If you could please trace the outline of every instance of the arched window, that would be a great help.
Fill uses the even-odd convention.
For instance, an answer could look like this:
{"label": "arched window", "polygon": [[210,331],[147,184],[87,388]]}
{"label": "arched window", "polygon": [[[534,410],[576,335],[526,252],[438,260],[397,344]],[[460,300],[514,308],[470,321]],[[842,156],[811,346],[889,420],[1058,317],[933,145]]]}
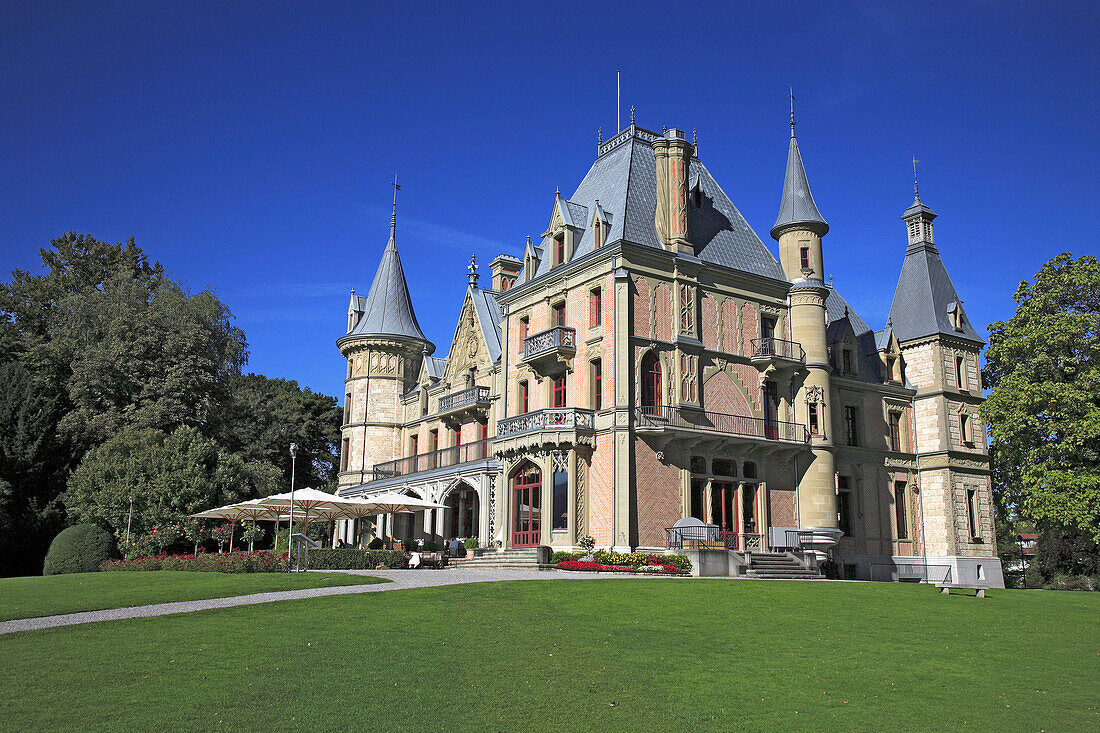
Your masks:
{"label": "arched window", "polygon": [[537,547],[541,540],[541,501],[542,481],[541,470],[534,463],[527,461],[515,472],[511,480],[512,486],[512,547]]}
{"label": "arched window", "polygon": [[641,403],[643,407],[661,407],[663,382],[660,361],[656,353],[650,350],[643,358],[641,366]]}

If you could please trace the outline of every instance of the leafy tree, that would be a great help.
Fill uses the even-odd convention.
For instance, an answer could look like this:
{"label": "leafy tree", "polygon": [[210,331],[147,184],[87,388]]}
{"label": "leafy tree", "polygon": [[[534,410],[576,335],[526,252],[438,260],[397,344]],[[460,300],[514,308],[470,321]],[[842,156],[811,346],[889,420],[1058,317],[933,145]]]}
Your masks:
{"label": "leafy tree", "polygon": [[247,461],[223,451],[193,428],[184,426],[168,434],[148,428],[129,428],[87,453],[70,478],[64,500],[70,516],[79,521],[96,523],[109,528],[120,540],[125,537],[130,497],[134,500],[131,535],[146,535],[156,526],[178,522],[183,516],[208,508],[267,495],[278,480],[277,470],[269,464]]}
{"label": "leafy tree", "polygon": [[298,445],[295,482],[298,487],[322,487],[335,481],[337,449],[340,435],[341,415],[335,399],[300,387],[297,382],[250,374],[232,379],[229,399],[218,432],[219,444],[249,461],[264,461],[278,467],[283,477],[283,486],[288,488],[292,463],[288,448],[292,442]]}
{"label": "leafy tree", "polygon": [[38,573],[51,540],[63,526],[64,514],[60,501],[69,467],[67,447],[57,434],[57,427],[61,414],[61,399],[36,379],[18,361],[0,365],[0,465],[0,575]]}
{"label": "leafy tree", "polygon": [[1016,292],[1017,313],[1008,321],[992,323],[983,377],[992,391],[981,409],[990,429],[994,474],[1001,504],[1010,505],[1021,516],[1045,526],[1064,525],[1080,529],[1094,540],[1100,540],[1100,262],[1088,255],[1075,260],[1063,253],[1044,265],[1032,283],[1022,282]]}

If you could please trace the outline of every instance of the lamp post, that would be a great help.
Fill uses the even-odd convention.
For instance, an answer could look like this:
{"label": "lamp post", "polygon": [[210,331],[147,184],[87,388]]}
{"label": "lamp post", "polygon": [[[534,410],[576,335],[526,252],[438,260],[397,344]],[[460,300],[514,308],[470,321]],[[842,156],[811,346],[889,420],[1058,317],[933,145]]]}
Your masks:
{"label": "lamp post", "polygon": [[293,557],[292,551],[293,535],[294,507],[295,476],[296,464],[296,455],[298,448],[297,443],[291,443],[289,449],[292,459],[292,463],[290,507],[288,538],[288,559]]}
{"label": "lamp post", "polygon": [[129,498],[129,509],[127,522],[126,537],[127,555],[126,553],[127,559],[129,552],[129,540],[132,517],[133,499],[131,495]]}

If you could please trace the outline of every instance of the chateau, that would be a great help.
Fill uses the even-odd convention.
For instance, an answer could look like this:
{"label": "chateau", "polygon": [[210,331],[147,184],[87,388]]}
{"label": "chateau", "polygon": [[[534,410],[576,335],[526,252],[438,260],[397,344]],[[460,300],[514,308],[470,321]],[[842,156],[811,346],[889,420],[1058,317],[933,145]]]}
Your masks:
{"label": "chateau", "polygon": [[905,239],[897,238],[901,272],[887,322],[875,331],[848,305],[826,274],[829,227],[813,200],[792,124],[779,213],[769,235],[777,242],[778,260],[734,206],[681,131],[651,132],[633,124],[597,146],[595,161],[572,195],[554,194],[543,235],[516,256],[503,253],[490,263],[487,284],[473,261],[450,348],[441,359],[418,325],[398,254],[395,211],[381,262],[366,297],[352,293],[345,336],[336,342],[347,361],[339,487],[346,496],[403,491],[449,508],[346,523],[339,537],[357,544],[376,536],[441,540],[476,537],[484,548],[572,548],[587,534],[600,547],[662,551],[684,545],[685,532],[703,532],[705,551],[723,555],[720,573],[751,569],[754,555],[779,550],[844,578],[941,580],[1000,586],[986,441],[978,409],[982,396],[978,353],[985,344],[970,322],[933,241],[934,212],[918,196],[902,215]]}

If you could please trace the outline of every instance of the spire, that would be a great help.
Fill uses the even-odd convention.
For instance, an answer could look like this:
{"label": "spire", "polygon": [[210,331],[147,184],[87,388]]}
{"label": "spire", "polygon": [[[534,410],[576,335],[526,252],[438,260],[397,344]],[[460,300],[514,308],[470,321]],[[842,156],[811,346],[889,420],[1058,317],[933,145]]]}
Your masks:
{"label": "spire", "polygon": [[922,202],[919,196],[917,165],[920,161],[914,155],[912,159],[913,168],[914,200],[910,207],[903,213],[902,219],[906,222],[909,248],[918,247],[930,247],[934,249],[933,230],[932,222],[937,216],[933,210]]}
{"label": "spire", "polygon": [[394,207],[391,216],[390,236],[367,296],[363,300],[362,317],[348,336],[395,336],[424,342],[426,347],[434,351],[434,345],[429,342],[419,326],[413,309],[395,240],[396,218],[396,192],[400,189],[394,177]]}
{"label": "spire", "polygon": [[829,227],[819,212],[812,196],[794,132],[793,99],[792,93],[791,122],[791,133],[785,179],[779,214],[771,232],[772,237],[778,240],[782,230],[793,224],[803,225],[822,236],[828,232]]}
{"label": "spire", "polygon": [[479,268],[476,262],[476,254],[472,254],[471,257],[470,263],[467,268],[468,272],[468,282],[470,286],[477,287],[479,275],[476,273]]}

